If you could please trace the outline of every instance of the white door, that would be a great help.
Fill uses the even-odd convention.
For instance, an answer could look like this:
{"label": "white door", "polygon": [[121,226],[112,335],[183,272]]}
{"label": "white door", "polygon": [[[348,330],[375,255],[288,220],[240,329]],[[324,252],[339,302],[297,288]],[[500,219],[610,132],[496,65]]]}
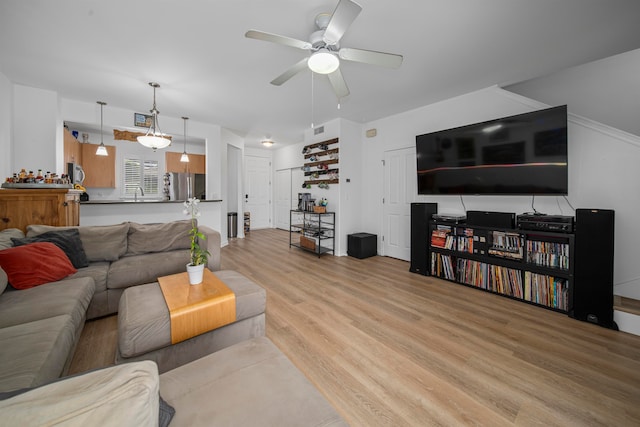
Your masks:
{"label": "white door", "polygon": [[415,147],[384,152],[384,194],[383,217],[383,245],[384,255],[404,260],[410,261],[410,250],[411,238],[410,234],[411,214],[411,204],[416,196],[416,164]]}
{"label": "white door", "polygon": [[251,229],[267,228],[271,226],[270,207],[271,182],[270,177],[270,159],[261,157],[249,156],[245,156],[245,212],[250,212],[250,225]]}
{"label": "white door", "polygon": [[308,189],[302,189],[302,184],[305,179],[304,173],[300,167],[291,170],[291,209],[298,209],[298,194],[302,192],[308,192]]}
{"label": "white door", "polygon": [[289,212],[291,208],[292,185],[291,176],[291,169],[285,169],[276,171],[275,180],[275,186],[274,190],[275,196],[275,224],[276,228],[287,230],[289,229],[289,221],[290,219]]}

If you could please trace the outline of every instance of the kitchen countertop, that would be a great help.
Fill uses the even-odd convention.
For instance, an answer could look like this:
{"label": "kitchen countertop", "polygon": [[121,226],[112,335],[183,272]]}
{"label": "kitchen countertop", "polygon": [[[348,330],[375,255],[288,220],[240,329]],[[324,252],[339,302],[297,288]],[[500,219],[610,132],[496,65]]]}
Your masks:
{"label": "kitchen countertop", "polygon": [[[184,203],[184,200],[164,200],[142,199],[136,201],[131,199],[127,199],[123,200],[119,199],[115,199],[113,200],[97,200],[81,201],[80,204],[85,205],[94,205],[117,204],[169,204]],[[212,200],[200,200],[201,203],[216,202],[221,202],[221,199],[216,199]]]}

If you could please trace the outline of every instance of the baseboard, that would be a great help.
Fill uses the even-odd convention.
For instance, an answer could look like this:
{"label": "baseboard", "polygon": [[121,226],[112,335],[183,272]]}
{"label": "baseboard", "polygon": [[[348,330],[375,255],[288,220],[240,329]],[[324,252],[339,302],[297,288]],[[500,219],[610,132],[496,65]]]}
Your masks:
{"label": "baseboard", "polygon": [[619,311],[624,312],[638,316],[640,316],[640,300],[635,299],[621,296],[617,295],[614,295],[614,309]]}

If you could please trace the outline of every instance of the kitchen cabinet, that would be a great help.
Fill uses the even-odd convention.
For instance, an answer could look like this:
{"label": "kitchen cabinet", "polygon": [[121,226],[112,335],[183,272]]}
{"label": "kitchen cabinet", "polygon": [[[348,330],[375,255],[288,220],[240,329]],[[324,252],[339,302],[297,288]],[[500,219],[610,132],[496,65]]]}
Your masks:
{"label": "kitchen cabinet", "polygon": [[190,161],[185,163],[179,161],[183,153],[173,152],[165,152],[166,172],[169,173],[183,173],[187,172],[191,173],[202,174],[206,173],[205,171],[206,155],[192,154],[188,154]]}
{"label": "kitchen cabinet", "polygon": [[0,230],[11,228],[17,228],[26,233],[26,226],[32,224],[38,224],[58,226],[79,226],[79,204],[80,191],[67,189],[0,189]]}
{"label": "kitchen cabinet", "polygon": [[96,155],[96,151],[99,145],[97,144],[84,143],[79,145],[81,146],[82,166],[85,172],[85,179],[82,186],[89,188],[116,188],[115,170],[116,152],[116,147],[112,146],[106,145],[108,156],[100,156]]}
{"label": "kitchen cabinet", "polygon": [[73,136],[69,130],[65,128],[63,132],[64,132],[64,163],[76,163],[82,165],[82,158],[81,143]]}

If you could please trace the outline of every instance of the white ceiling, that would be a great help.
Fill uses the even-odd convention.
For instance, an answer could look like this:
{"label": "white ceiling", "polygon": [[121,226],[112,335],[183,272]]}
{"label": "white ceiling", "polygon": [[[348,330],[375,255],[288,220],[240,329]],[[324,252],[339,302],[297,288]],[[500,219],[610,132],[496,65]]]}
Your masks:
{"label": "white ceiling", "polygon": [[147,82],[158,82],[157,102],[160,116],[187,117],[197,121],[220,124],[246,138],[247,146],[258,146],[260,140],[270,135],[280,146],[302,141],[305,128],[340,116],[356,122],[366,122],[489,86],[516,83],[640,47],[640,0],[357,0],[364,9],[341,40],[342,46],[402,54],[405,60],[399,70],[343,61],[341,69],[351,92],[338,109],[336,99],[325,76],[316,75],[313,99],[311,88],[311,71],[305,71],[278,88],[268,83],[306,55],[304,51],[243,37],[247,29],[257,29],[305,40],[314,29],[314,17],[321,12],[332,12],[338,0],[107,0],[1,0],[0,5],[0,72],[16,83],[56,91],[65,98],[89,102],[102,100],[113,106],[147,113],[151,105],[152,91]]}

